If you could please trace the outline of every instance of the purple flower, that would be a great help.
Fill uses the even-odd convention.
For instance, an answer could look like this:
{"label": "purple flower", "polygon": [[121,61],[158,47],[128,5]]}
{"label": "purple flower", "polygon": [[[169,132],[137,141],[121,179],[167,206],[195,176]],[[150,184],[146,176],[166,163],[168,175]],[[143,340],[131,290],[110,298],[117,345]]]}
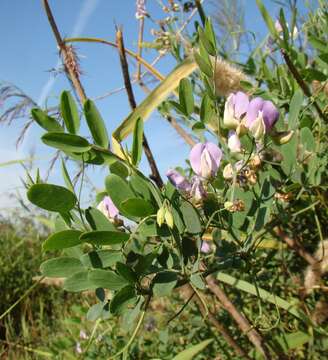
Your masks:
{"label": "purple flower", "polygon": [[179,190],[186,191],[190,191],[191,189],[191,185],[189,181],[182,175],[177,171],[173,169],[171,169],[167,171],[166,175],[171,183]]}
{"label": "purple flower", "polygon": [[205,144],[199,143],[194,146],[191,151],[189,157],[192,168],[195,173],[203,178],[209,178],[215,176],[219,167],[222,156],[222,152],[220,148],[216,145],[210,142],[206,142]]}
{"label": "purple flower", "polygon": [[226,128],[236,130],[239,125],[240,125],[242,120],[246,113],[249,103],[249,99],[248,95],[240,91],[234,94],[230,94],[225,104],[224,115],[223,122]]}
{"label": "purple flower", "polygon": [[200,249],[202,253],[209,253],[211,251],[211,247],[209,243],[206,241],[202,241],[201,249]]}
{"label": "purple flower", "polygon": [[135,15],[137,19],[141,19],[145,17],[147,14],[147,13],[145,5],[146,4],[146,0],[137,0],[136,3],[136,9],[137,7],[136,13]]}
{"label": "purple flower", "polygon": [[207,194],[204,188],[203,183],[201,178],[197,176],[194,176],[192,180],[192,184],[190,194],[196,201],[199,201],[207,197]]}
{"label": "purple flower", "polygon": [[102,201],[98,204],[97,209],[101,211],[108,219],[114,219],[119,215],[119,211],[114,204],[109,196],[105,196]]}
{"label": "purple flower", "polygon": [[254,133],[259,127],[264,126],[264,132],[269,133],[274,125],[277,121],[279,117],[279,112],[275,106],[271,101],[265,100],[259,97],[257,97],[250,101],[247,111],[246,118],[246,127],[250,129]]}
{"label": "purple flower", "polygon": [[228,136],[228,147],[232,153],[237,153],[241,151],[241,143],[239,138],[235,131],[231,130],[230,129]]}

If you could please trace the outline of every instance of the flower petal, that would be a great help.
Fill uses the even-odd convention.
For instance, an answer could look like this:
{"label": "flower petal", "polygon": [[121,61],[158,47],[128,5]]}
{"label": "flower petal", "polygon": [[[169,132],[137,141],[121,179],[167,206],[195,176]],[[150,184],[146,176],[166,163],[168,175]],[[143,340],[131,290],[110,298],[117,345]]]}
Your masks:
{"label": "flower petal", "polygon": [[205,145],[201,143],[197,143],[192,149],[190,153],[189,158],[193,171],[198,175],[202,174],[201,173],[201,156],[203,151],[205,147]]}
{"label": "flower petal", "polygon": [[247,111],[246,118],[246,127],[248,127],[249,128],[256,119],[258,116],[259,111],[261,111],[263,107],[264,100],[258,96],[250,101]]}
{"label": "flower petal", "polygon": [[249,103],[249,99],[248,95],[243,92],[240,92],[240,91],[236,93],[234,97],[234,105],[235,117],[240,119],[247,111]]}
{"label": "flower petal", "polygon": [[269,132],[277,121],[279,117],[279,111],[271,101],[264,101],[262,110],[263,112],[263,119],[265,124],[266,132]]}

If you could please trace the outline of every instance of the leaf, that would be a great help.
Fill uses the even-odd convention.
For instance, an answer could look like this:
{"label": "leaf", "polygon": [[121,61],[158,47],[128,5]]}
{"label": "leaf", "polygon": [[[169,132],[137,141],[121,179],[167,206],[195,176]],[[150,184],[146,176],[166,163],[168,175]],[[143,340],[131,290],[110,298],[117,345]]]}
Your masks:
{"label": "leaf", "polygon": [[62,176],[63,176],[66,187],[73,193],[74,193],[74,186],[71,180],[64,161],[63,158],[61,164],[62,172]]}
{"label": "leaf", "polygon": [[59,258],[54,258],[46,261],[41,264],[40,269],[43,276],[52,277],[68,277],[80,271],[84,270],[82,263],[78,259],[71,257],[57,257]]}
{"label": "leaf", "polygon": [[86,232],[82,234],[80,238],[81,242],[87,242],[96,245],[110,245],[119,244],[128,240],[130,236],[128,233],[121,232],[115,231],[93,231],[89,232]]}
{"label": "leaf", "polygon": [[197,354],[198,354],[208,346],[213,340],[214,339],[208,339],[210,340],[205,340],[196,345],[192,346],[181,352],[172,359],[173,360],[193,360]]}
{"label": "leaf", "polygon": [[33,108],[31,111],[31,115],[33,118],[41,127],[50,132],[54,131],[55,132],[61,132],[65,129],[59,124],[57,120],[51,117],[45,112],[38,108]]}
{"label": "leaf", "polygon": [[306,127],[305,127],[301,129],[300,133],[301,143],[305,150],[312,152],[315,152],[316,146],[314,137],[310,129]]}
{"label": "leaf", "polygon": [[113,144],[115,147],[115,152],[121,152],[117,145],[130,134],[133,130],[136,120],[140,118],[146,121],[152,112],[168,97],[170,93],[176,89],[181,79],[186,77],[196,69],[197,65],[191,58],[185,60],[168,75],[148,96],[121,124],[113,133]]}
{"label": "leaf", "polygon": [[81,243],[80,236],[83,232],[76,230],[65,230],[61,231],[51,235],[43,242],[42,247],[44,251],[59,250],[66,248],[72,247],[80,244]]}
{"label": "leaf", "polygon": [[304,97],[303,92],[301,89],[297,89],[292,98],[290,104],[289,109],[288,122],[288,126],[290,130],[295,130],[297,127],[299,123],[299,115],[302,105]]}
{"label": "leaf", "polygon": [[277,36],[277,32],[276,32],[274,23],[269,13],[263,4],[262,0],[256,0],[257,5],[267,26],[271,34],[275,39],[279,40],[279,37]]}
{"label": "leaf", "polygon": [[180,81],[179,88],[179,101],[185,115],[189,116],[193,113],[194,109],[194,102],[193,91],[192,86],[188,78],[185,78]]}
{"label": "leaf", "polygon": [[109,140],[105,124],[97,108],[92,100],[88,99],[84,102],[84,114],[89,128],[93,138],[96,144],[102,147],[107,149],[109,145]]}
{"label": "leaf", "polygon": [[180,208],[185,226],[186,226],[186,231],[192,234],[196,234],[201,233],[202,229],[198,213],[193,206],[193,205],[186,201],[182,201]]}
{"label": "leaf", "polygon": [[129,174],[129,170],[128,168],[123,162],[119,161],[116,161],[111,164],[110,165],[110,172],[119,176],[124,179],[126,179],[127,178]]}
{"label": "leaf", "polygon": [[145,237],[151,237],[156,236],[165,237],[170,236],[170,232],[168,227],[164,224],[160,227],[159,226],[156,221],[156,219],[149,218],[140,225],[138,229],[139,234]]}
{"label": "leaf", "polygon": [[103,268],[110,267],[114,265],[118,262],[123,260],[123,256],[121,252],[117,250],[111,250],[105,249],[107,250],[102,250],[92,251],[88,253],[83,255],[80,259],[83,264],[85,267],[96,268]]}
{"label": "leaf", "polygon": [[85,215],[88,222],[92,228],[93,230],[112,231],[117,231],[116,228],[113,223],[111,223],[107,217],[99,210],[95,208],[91,207],[90,207],[85,211]]}
{"label": "leaf", "polygon": [[64,122],[69,133],[73,134],[77,134],[79,130],[80,124],[79,114],[78,111],[75,101],[69,91],[63,91],[61,95],[60,102],[61,113],[64,120]]}
{"label": "leaf", "polygon": [[207,94],[205,94],[202,99],[200,110],[200,118],[203,123],[209,123],[214,113],[214,111],[212,107],[212,102],[210,98]]}
{"label": "leaf", "polygon": [[155,213],[155,210],[153,206],[149,201],[139,198],[130,198],[126,200],[125,200],[121,203],[121,207],[124,212],[132,216],[139,217],[145,217],[151,215]]}
{"label": "leaf", "polygon": [[90,307],[87,313],[86,318],[89,321],[94,321],[101,317],[103,312],[104,304],[102,303],[97,303]]}
{"label": "leaf", "polygon": [[157,274],[156,275],[153,280],[153,291],[154,295],[159,297],[166,296],[170,295],[175,286],[177,282],[177,274],[174,272],[165,271]]}
{"label": "leaf", "polygon": [[118,273],[128,281],[128,282],[133,284],[134,283],[137,281],[137,276],[135,272],[131,269],[131,267],[122,262],[118,262],[116,265],[116,269]]}
{"label": "leaf", "polygon": [[80,272],[76,273],[65,280],[63,286],[64,290],[72,292],[77,292],[89,290],[93,290],[97,288],[97,286],[96,286],[89,281],[88,272],[89,271],[82,271],[84,272]]}
{"label": "leaf", "polygon": [[207,39],[212,45],[215,51],[214,57],[216,54],[216,36],[214,31],[212,22],[210,18],[206,18],[205,24],[204,33]]}
{"label": "leaf", "polygon": [[90,150],[91,146],[85,138],[75,135],[65,133],[57,132],[51,132],[44,134],[40,139],[47,145],[66,152],[84,153]]}
{"label": "leaf", "polygon": [[286,353],[290,350],[298,348],[302,346],[311,340],[313,338],[308,334],[307,333],[300,331],[299,331],[285,335],[284,333],[283,335],[276,339],[279,344],[284,351]]}
{"label": "leaf", "polygon": [[213,76],[213,72],[212,68],[201,56],[197,51],[194,51],[194,54],[195,60],[198,66],[202,72],[210,78],[214,77]]}
{"label": "leaf", "polygon": [[143,138],[143,133],[144,129],[143,122],[141,118],[138,118],[135,124],[134,129],[133,139],[132,152],[132,163],[137,166],[139,163],[141,159],[142,154]]}
{"label": "leaf", "polygon": [[105,183],[107,192],[110,197],[115,205],[119,210],[122,215],[129,215],[122,209],[121,204],[122,202],[130,198],[135,198],[135,195],[128,185],[128,183],[119,176],[115,174],[111,174],[106,177]]}
{"label": "leaf", "polygon": [[149,182],[142,177],[136,174],[129,177],[129,184],[136,194],[140,195],[143,199],[150,201],[152,201],[153,197],[152,193],[150,189]]}
{"label": "leaf", "polygon": [[295,305],[291,305],[294,303],[298,303],[298,300],[294,299],[293,298],[292,303],[286,301],[280,297],[273,294],[261,288],[256,289],[256,287],[248,282],[243,280],[238,279],[225,273],[219,272],[217,276],[217,279],[240,290],[256,296],[259,294],[260,298],[264,301],[269,302],[285,310],[294,316],[307,323],[308,321],[304,313],[297,309]]}
{"label": "leaf", "polygon": [[129,284],[128,283],[123,277],[122,277],[118,275],[114,272],[109,270],[96,269],[89,271],[89,275],[88,278],[91,284],[96,287],[101,287],[106,289],[115,290],[119,290],[123,287]]}
{"label": "leaf", "polygon": [[199,25],[198,29],[199,39],[202,46],[203,46],[207,53],[211,55],[212,56],[216,56],[216,52],[215,45],[213,44],[211,36],[207,36],[210,34],[204,32],[204,31]]}
{"label": "leaf", "polygon": [[43,209],[50,211],[57,212],[66,213],[72,209],[75,205],[77,201],[76,196],[72,192],[65,188],[61,186],[50,184],[33,184],[29,189],[27,193],[28,199],[35,205]]}
{"label": "leaf", "polygon": [[127,286],[123,288],[120,291],[115,294],[110,303],[110,312],[113,314],[118,314],[126,305],[126,304],[132,302],[130,301],[136,298],[136,292],[133,286]]}

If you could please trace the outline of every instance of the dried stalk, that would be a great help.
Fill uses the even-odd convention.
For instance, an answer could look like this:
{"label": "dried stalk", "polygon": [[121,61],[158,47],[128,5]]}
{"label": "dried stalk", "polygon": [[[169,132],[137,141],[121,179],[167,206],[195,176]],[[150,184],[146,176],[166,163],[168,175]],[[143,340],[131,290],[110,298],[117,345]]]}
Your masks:
{"label": "dried stalk", "polygon": [[65,68],[66,73],[68,76],[82,104],[83,104],[86,99],[87,98],[83,87],[80,81],[79,76],[71,62],[73,60],[74,54],[72,54],[72,50],[68,48],[68,47],[63,40],[61,36],[54,18],[49,5],[48,0],[42,0],[45,11],[49,21],[49,23],[56,39],[57,44],[59,48]]}
{"label": "dried stalk", "polygon": [[[139,21],[139,25],[138,42],[138,50],[137,54],[140,59],[142,56],[142,46],[144,30],[144,17],[142,17]],[[137,66],[137,70],[136,77],[137,81],[140,81],[141,79],[141,64],[139,60],[138,59]]]}
{"label": "dried stalk", "polygon": [[270,351],[266,345],[264,340],[259,332],[255,329],[252,326],[244,315],[240,313],[233,303],[230,300],[225,293],[221,288],[216,282],[214,276],[208,276],[206,279],[207,285],[211,292],[215,295],[222,305],[235,321],[238,325],[242,332],[246,334],[249,339],[257,349],[261,352],[265,359],[271,359]]}
{"label": "dried stalk", "polygon": [[[119,28],[116,33],[116,41],[120,59],[124,81],[125,86],[129,102],[133,111],[137,106],[134,95],[132,87],[129,73],[128,64],[126,57],[122,32]],[[151,176],[152,178],[160,188],[164,185],[162,180],[154,158],[145,135],[143,135],[143,146],[152,174]]]}

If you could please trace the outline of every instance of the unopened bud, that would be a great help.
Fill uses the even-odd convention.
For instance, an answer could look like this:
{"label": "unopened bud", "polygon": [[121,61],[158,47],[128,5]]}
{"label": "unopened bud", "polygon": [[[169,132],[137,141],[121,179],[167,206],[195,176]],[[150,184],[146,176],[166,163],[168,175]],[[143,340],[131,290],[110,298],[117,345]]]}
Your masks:
{"label": "unopened bud", "polygon": [[277,145],[281,145],[285,144],[289,142],[293,136],[294,132],[293,130],[290,131],[276,132],[273,134],[271,136],[273,140]]}
{"label": "unopened bud", "polygon": [[157,224],[161,227],[165,220],[165,211],[164,207],[161,207],[157,212]]}
{"label": "unopened bud", "polygon": [[173,216],[170,210],[166,209],[164,217],[165,217],[165,221],[168,226],[172,229],[174,225],[174,221]]}
{"label": "unopened bud", "polygon": [[263,137],[265,133],[265,124],[263,118],[262,111],[259,111],[259,114],[255,121],[250,125],[249,130],[256,140],[261,140]]}

